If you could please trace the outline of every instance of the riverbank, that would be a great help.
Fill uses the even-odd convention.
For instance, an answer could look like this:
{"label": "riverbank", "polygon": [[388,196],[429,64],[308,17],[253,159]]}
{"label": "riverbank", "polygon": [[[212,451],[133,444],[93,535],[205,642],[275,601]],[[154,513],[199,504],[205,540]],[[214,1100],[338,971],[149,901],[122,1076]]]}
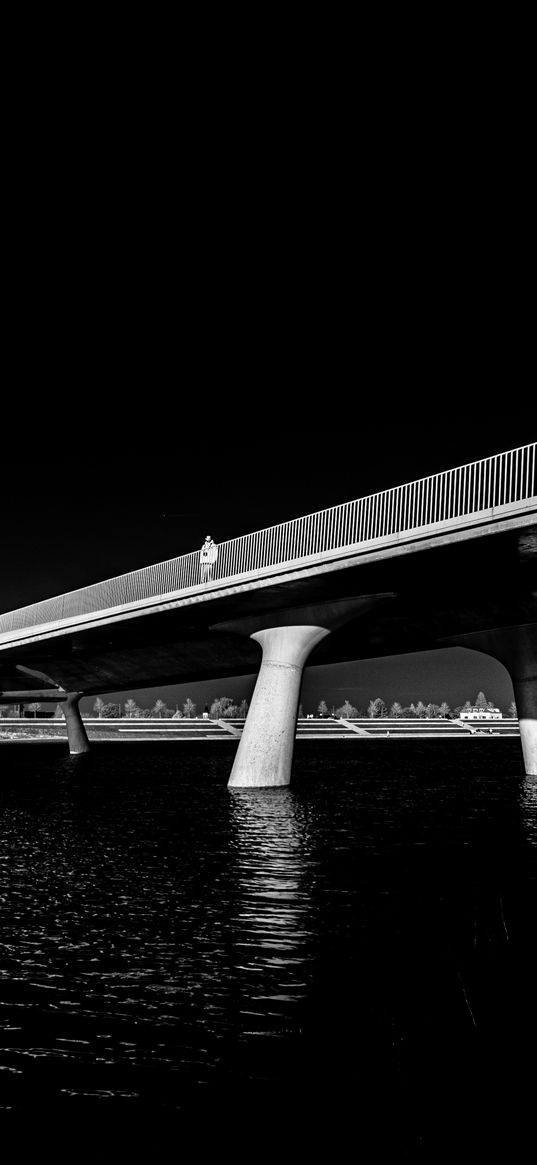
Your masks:
{"label": "riverbank", "polygon": [[[500,721],[406,720],[388,718],[375,720],[362,718],[353,720],[300,718],[297,723],[296,739],[323,740],[421,739],[438,738],[443,740],[464,738],[519,737],[519,728],[517,719],[504,719]],[[89,741],[135,742],[151,740],[190,741],[216,740],[221,741],[238,740],[242,734],[245,720],[207,720],[200,718],[174,720],[168,719],[113,719],[83,718]],[[67,736],[65,721],[57,719],[6,719],[0,720],[0,744],[36,741],[65,741]]]}

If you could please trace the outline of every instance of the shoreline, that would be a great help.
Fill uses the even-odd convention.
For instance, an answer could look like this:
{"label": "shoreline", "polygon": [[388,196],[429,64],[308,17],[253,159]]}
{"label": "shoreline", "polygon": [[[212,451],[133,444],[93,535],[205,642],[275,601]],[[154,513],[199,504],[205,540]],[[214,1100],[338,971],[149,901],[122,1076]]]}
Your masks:
{"label": "shoreline", "polygon": [[[388,718],[350,721],[333,719],[315,719],[301,718],[297,724],[295,741],[390,740],[427,740],[513,738],[520,739],[518,721],[510,718],[486,724],[482,721],[469,722],[438,720],[405,721]],[[243,721],[187,719],[161,721],[156,719],[135,722],[131,719],[111,719],[106,721],[88,718],[83,720],[90,744],[102,742],[110,743],[182,742],[186,743],[216,741],[240,742],[244,725]],[[64,722],[48,719],[22,720],[4,718],[0,723],[0,744],[47,743],[67,743],[67,730]]]}

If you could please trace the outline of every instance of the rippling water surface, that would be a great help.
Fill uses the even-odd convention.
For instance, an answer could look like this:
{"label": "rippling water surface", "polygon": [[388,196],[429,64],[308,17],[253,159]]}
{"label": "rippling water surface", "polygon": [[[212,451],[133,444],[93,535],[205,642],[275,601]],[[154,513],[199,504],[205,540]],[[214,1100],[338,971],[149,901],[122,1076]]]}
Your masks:
{"label": "rippling water surface", "polygon": [[69,758],[61,745],[1,746],[0,761],[0,1104],[5,1111],[96,1117],[103,1112],[208,1117],[243,1108],[252,1119],[339,1138],[389,1151],[393,1160],[445,1156],[494,1143],[512,1147],[535,1103],[537,780],[523,775],[519,741],[326,742],[297,744],[293,784],[286,790],[227,790],[234,744],[97,745],[88,757]]}

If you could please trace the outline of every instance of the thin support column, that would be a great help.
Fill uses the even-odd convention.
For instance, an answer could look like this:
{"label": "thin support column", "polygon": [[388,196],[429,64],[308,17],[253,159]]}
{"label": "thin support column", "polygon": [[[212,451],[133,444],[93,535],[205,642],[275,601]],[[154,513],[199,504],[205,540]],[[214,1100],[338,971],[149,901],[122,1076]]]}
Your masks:
{"label": "thin support column", "polygon": [[258,631],[250,636],[262,645],[263,658],[252,700],[229,781],[229,787],[268,787],[287,786],[290,782],[300,691],[304,665],[311,651],[330,632],[325,627],[306,625],[276,627]]}
{"label": "thin support column", "polygon": [[537,624],[527,624],[493,632],[491,637],[494,653],[505,665],[511,676],[515,696],[525,771],[529,775],[537,775]]}
{"label": "thin support column", "polygon": [[62,707],[67,727],[69,750],[72,755],[79,755],[88,752],[90,747],[85,727],[80,714],[79,703],[81,696],[75,693],[71,693],[62,699]]}
{"label": "thin support column", "polygon": [[529,775],[537,775],[537,676],[521,679],[512,676],[513,685],[518,717],[522,749],[524,758],[525,772]]}
{"label": "thin support column", "polygon": [[537,624],[525,624],[501,628],[497,628],[487,632],[472,633],[459,638],[459,643],[463,646],[479,650],[500,660],[509,672],[513,686],[517,711],[525,771],[529,775],[537,775]]}

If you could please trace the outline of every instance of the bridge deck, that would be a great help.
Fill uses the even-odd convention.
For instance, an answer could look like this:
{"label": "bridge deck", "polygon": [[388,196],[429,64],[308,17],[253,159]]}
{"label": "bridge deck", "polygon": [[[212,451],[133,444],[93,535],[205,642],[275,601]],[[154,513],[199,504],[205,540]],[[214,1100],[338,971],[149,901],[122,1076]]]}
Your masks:
{"label": "bridge deck", "polygon": [[199,551],[35,603],[0,615],[0,648],[57,634],[73,628],[168,609],[248,587],[268,585],[301,574],[348,566],[375,553],[405,553],[428,539],[455,538],[500,526],[508,520],[523,525],[530,515],[537,514],[536,443],[498,455],[275,526],[220,544],[210,580],[202,581]]}

